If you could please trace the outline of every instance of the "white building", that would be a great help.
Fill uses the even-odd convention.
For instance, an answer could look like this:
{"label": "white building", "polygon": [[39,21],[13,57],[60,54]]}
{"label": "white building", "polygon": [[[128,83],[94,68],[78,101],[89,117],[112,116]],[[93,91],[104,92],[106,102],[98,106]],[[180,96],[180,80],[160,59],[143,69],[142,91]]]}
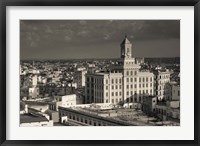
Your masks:
{"label": "white building", "polygon": [[66,107],[75,106],[77,103],[76,94],[70,94],[72,95],[58,96],[54,96],[54,102],[49,103],[49,109],[52,110],[58,111],[58,106]]}
{"label": "white building", "polygon": [[39,88],[35,86],[31,87],[27,90],[29,90],[29,97],[31,98],[35,98],[39,97]]}
{"label": "white building", "polygon": [[106,72],[98,73],[88,72],[86,75],[86,82],[85,99],[85,103],[112,103],[116,104],[120,102],[142,102],[142,98],[146,95],[154,95],[154,74],[149,72],[141,72],[139,71],[140,67],[140,65],[136,63],[135,58],[132,57],[132,45],[126,36],[125,38],[121,44],[121,57],[118,62],[117,64],[113,65],[110,72]]}
{"label": "white building", "polygon": [[76,73],[75,71],[74,82],[77,83],[77,87],[84,87],[85,85],[85,74],[88,72],[86,70],[82,70],[78,69],[80,70],[77,69]]}
{"label": "white building", "polygon": [[170,91],[170,86],[169,81],[170,83],[170,72],[166,71],[167,72],[161,72],[159,71],[155,73],[155,93],[158,98],[158,100],[160,100],[165,99],[165,100],[170,98],[171,90]]}

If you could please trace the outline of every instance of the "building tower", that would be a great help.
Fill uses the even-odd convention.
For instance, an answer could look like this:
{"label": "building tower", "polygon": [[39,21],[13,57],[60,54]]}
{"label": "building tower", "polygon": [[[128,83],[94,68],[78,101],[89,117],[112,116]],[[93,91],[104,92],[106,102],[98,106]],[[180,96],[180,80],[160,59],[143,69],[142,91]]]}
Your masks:
{"label": "building tower", "polygon": [[124,102],[133,102],[134,94],[137,93],[137,80],[137,75],[139,71],[140,66],[135,62],[135,58],[132,57],[132,45],[130,41],[128,39],[126,35],[125,37],[121,44],[120,43],[121,51],[121,56],[122,66],[121,66],[123,77],[122,82],[123,80],[123,98]]}
{"label": "building tower", "polygon": [[120,46],[121,46],[121,58],[131,58],[132,56],[132,45],[128,39],[126,35],[125,37]]}

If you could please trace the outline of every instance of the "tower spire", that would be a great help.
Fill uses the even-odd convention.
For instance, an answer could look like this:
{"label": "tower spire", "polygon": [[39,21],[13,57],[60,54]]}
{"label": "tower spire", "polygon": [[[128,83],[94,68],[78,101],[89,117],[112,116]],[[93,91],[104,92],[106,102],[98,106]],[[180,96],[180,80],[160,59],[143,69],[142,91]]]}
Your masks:
{"label": "tower spire", "polygon": [[127,33],[125,33],[125,38],[127,38]]}

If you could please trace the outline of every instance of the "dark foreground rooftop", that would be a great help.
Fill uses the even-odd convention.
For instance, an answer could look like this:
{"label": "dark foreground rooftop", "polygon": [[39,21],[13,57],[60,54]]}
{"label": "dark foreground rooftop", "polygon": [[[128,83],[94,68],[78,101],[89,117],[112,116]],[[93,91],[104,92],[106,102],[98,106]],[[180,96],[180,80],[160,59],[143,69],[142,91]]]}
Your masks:
{"label": "dark foreground rooftop", "polygon": [[47,121],[49,120],[45,117],[40,116],[42,117],[38,116],[36,116],[29,114],[21,114],[20,117],[20,123],[27,123],[38,122],[42,122]]}

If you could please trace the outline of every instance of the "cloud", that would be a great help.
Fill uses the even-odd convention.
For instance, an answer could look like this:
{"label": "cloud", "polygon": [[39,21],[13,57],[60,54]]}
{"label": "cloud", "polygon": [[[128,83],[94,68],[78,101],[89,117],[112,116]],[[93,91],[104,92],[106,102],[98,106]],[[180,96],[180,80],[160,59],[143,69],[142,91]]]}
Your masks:
{"label": "cloud", "polygon": [[79,32],[78,31],[77,35],[83,37],[89,36],[89,31],[85,30],[83,30]]}
{"label": "cloud", "polygon": [[88,23],[84,20],[80,20],[79,23],[82,25],[86,25]]}
{"label": "cloud", "polygon": [[108,34],[104,34],[104,38],[105,40],[109,40],[111,37],[111,35],[107,33]]}
{"label": "cloud", "polygon": [[27,32],[26,34],[25,32],[26,43],[28,43],[30,47],[36,47],[39,42],[41,38],[36,32]]}
{"label": "cloud", "polygon": [[[33,48],[40,51],[34,53],[40,55],[42,49],[45,53],[52,49],[59,48],[66,48],[66,42],[67,44],[67,49],[80,47],[87,46],[86,48],[93,48],[93,46],[101,46],[106,41],[105,47],[110,44],[112,44],[113,48],[119,47],[119,44],[124,37],[126,33],[131,42],[135,43],[142,42],[151,41],[155,43],[156,41],[172,39],[175,38],[180,41],[180,21],[160,20],[20,20],[20,48],[22,51],[27,52],[27,48]],[[24,53],[24,57],[33,55],[33,53],[28,53]],[[154,53],[159,55],[159,53],[155,52]],[[146,46],[144,44],[144,49]],[[48,56],[48,53],[45,55]],[[151,48],[149,46],[146,47]]]}
{"label": "cloud", "polygon": [[48,33],[53,33],[52,29],[49,27],[51,26],[45,25],[45,32]]}
{"label": "cloud", "polygon": [[66,36],[63,38],[67,41],[71,41],[71,37],[67,36]]}

